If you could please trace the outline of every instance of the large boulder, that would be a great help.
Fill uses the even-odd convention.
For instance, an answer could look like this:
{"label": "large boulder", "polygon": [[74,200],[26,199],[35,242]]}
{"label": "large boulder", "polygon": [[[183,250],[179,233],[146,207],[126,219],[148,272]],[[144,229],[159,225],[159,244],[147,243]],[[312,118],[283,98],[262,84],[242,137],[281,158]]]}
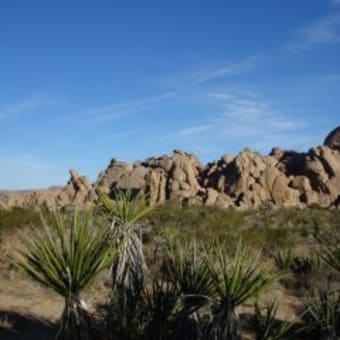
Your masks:
{"label": "large boulder", "polygon": [[172,155],[168,156],[152,157],[142,162],[136,162],[132,165],[127,164],[122,162],[112,161],[107,169],[101,174],[96,183],[96,186],[105,188],[109,192],[115,189],[131,190],[136,193],[148,193],[151,203],[162,202],[168,199],[177,199],[181,200],[196,196],[201,189],[199,182],[199,177],[203,167],[197,158],[192,154],[175,150]]}
{"label": "large boulder", "polygon": [[[218,162],[209,164],[205,172],[206,179],[204,181],[205,186],[211,186],[216,190],[227,195],[232,198],[236,206],[244,209],[246,208],[257,207],[271,203],[279,205],[293,205],[299,202],[298,196],[298,192],[289,186],[289,181],[284,172],[280,170],[278,159],[274,157],[261,155],[248,149],[246,149],[235,157],[224,156]],[[212,199],[207,200],[210,203]]]}
{"label": "large boulder", "polygon": [[60,192],[56,199],[56,204],[61,207],[71,205],[82,206],[95,199],[96,195],[89,179],[85,176],[80,176],[76,170],[73,169],[69,170],[70,175],[70,179],[65,187]]}
{"label": "large boulder", "polygon": [[339,126],[333,130],[329,133],[325,139],[324,144],[324,145],[330,147],[328,148],[340,150],[340,126]]}

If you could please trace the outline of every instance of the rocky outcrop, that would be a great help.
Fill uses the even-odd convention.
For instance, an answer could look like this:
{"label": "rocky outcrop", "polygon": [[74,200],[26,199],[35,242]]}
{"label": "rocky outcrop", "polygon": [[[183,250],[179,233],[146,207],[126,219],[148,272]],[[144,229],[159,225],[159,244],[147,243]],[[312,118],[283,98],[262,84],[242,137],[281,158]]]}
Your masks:
{"label": "rocky outcrop", "polygon": [[340,150],[340,126],[330,132],[327,136],[324,142],[324,146],[325,145],[332,149],[336,149]]}
{"label": "rocky outcrop", "polygon": [[85,176],[80,176],[75,169],[70,169],[70,179],[66,186],[65,186],[57,196],[56,201],[57,205],[64,206],[68,204],[79,205],[83,205],[96,199],[96,194],[94,189],[91,184],[90,180]]}
{"label": "rocky outcrop", "polygon": [[140,193],[147,194],[151,203],[163,202],[167,200],[172,200],[190,198],[197,196],[202,189],[199,183],[200,175],[204,168],[197,158],[192,154],[176,150],[170,157],[166,155],[147,159],[143,162],[136,162],[131,165],[117,161],[113,159],[107,169],[99,175],[98,179],[95,184],[95,187],[101,187],[107,192],[117,189],[126,189],[131,191],[136,194]]}
{"label": "rocky outcrop", "polygon": [[51,210],[55,208],[64,208],[68,206],[83,206],[95,201],[96,197],[95,191],[89,180],[86,176],[80,176],[73,168],[70,172],[70,179],[65,187],[23,192],[12,192],[0,193],[0,209],[5,209],[15,207],[25,208],[30,207],[42,207]]}
{"label": "rocky outcrop", "polygon": [[303,207],[317,204],[322,206],[340,209],[340,202],[340,127],[331,132],[326,138],[324,145],[313,148],[306,153],[294,151],[286,151],[275,147],[268,156],[246,149],[237,155],[224,155],[220,159],[205,166],[193,154],[176,150],[170,155],[149,158],[142,162],[137,162],[130,164],[113,159],[105,171],[100,174],[95,182],[91,184],[88,178],[80,175],[74,170],[70,170],[70,179],[66,186],[58,189],[23,193],[6,193],[0,194],[0,208],[16,206],[43,205],[49,208],[54,207],[66,207],[70,205],[82,206],[97,200],[96,191],[99,187],[112,195],[115,189],[129,190],[136,195],[147,195],[151,204],[164,202],[170,200],[191,204],[201,204],[226,208],[248,209],[264,206],[290,206]]}
{"label": "rocky outcrop", "polygon": [[296,204],[299,192],[289,186],[289,180],[280,169],[278,160],[270,156],[263,156],[247,149],[233,158],[226,156],[222,157],[218,162],[210,164],[205,175],[205,185],[214,187],[218,191],[227,195],[233,199],[236,206],[244,208],[253,207],[258,207],[270,203],[283,206]]}

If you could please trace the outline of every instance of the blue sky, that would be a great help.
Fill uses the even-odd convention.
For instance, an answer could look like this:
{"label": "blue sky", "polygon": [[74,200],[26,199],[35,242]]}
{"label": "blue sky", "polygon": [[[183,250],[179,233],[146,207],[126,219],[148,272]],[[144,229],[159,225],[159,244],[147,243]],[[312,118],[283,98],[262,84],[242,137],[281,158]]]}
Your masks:
{"label": "blue sky", "polygon": [[175,148],[194,152],[204,162],[213,160],[226,153],[238,153],[246,146],[267,154],[273,146],[306,151],[312,146],[321,144],[326,133],[339,124],[340,110],[340,0],[252,0],[228,1],[224,0],[120,1],[83,1],[2,0],[0,6],[0,189],[38,188],[67,182],[69,168],[75,168],[93,180],[113,157],[129,161],[171,152]]}

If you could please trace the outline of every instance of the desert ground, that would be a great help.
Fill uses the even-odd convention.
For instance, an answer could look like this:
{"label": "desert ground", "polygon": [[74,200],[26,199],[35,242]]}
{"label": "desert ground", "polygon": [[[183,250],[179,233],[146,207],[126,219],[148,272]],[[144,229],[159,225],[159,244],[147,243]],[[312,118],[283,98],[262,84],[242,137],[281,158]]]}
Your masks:
{"label": "desert ground", "polygon": [[[288,270],[278,283],[261,298],[262,304],[275,298],[279,303],[277,319],[297,321],[304,310],[305,298],[312,288],[323,287],[328,284],[337,289],[340,287],[340,276],[322,263],[314,266],[310,260],[318,251],[319,245],[314,235],[317,231],[334,238],[340,227],[340,211],[317,208],[311,209],[268,209],[247,211],[222,210],[217,208],[197,207],[178,208],[168,205],[154,210],[142,223],[146,226],[147,234],[144,244],[146,256],[150,255],[164,231],[173,239],[184,240],[192,239],[208,244],[217,238],[231,246],[241,239],[252,248],[263,252],[262,261],[273,266],[273,270],[280,270],[274,265],[273,251],[290,249],[301,259],[305,259],[304,263],[298,259],[295,267]],[[0,247],[2,256],[0,260],[0,339],[52,339],[63,310],[63,300],[50,290],[33,281],[11,262],[23,245],[20,239],[31,234],[31,224],[39,225],[39,212],[18,209],[12,211],[2,212],[0,218]],[[108,272],[103,272],[92,287],[85,295],[85,300],[92,312],[96,311],[97,306],[106,302],[110,293]],[[237,308],[244,325],[244,334],[246,339],[254,339],[252,332],[247,330],[247,321],[253,314],[253,300],[249,301]]]}

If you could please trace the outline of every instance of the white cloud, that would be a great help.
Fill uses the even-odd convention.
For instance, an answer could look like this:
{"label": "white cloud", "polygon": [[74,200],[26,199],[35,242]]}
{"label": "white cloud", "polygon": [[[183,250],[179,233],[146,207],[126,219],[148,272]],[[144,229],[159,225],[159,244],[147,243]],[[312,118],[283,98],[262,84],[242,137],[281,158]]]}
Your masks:
{"label": "white cloud", "polygon": [[323,18],[317,20],[300,29],[298,33],[297,39],[287,46],[291,50],[311,48],[321,45],[331,44],[335,44],[340,43],[340,14],[336,13]]}

